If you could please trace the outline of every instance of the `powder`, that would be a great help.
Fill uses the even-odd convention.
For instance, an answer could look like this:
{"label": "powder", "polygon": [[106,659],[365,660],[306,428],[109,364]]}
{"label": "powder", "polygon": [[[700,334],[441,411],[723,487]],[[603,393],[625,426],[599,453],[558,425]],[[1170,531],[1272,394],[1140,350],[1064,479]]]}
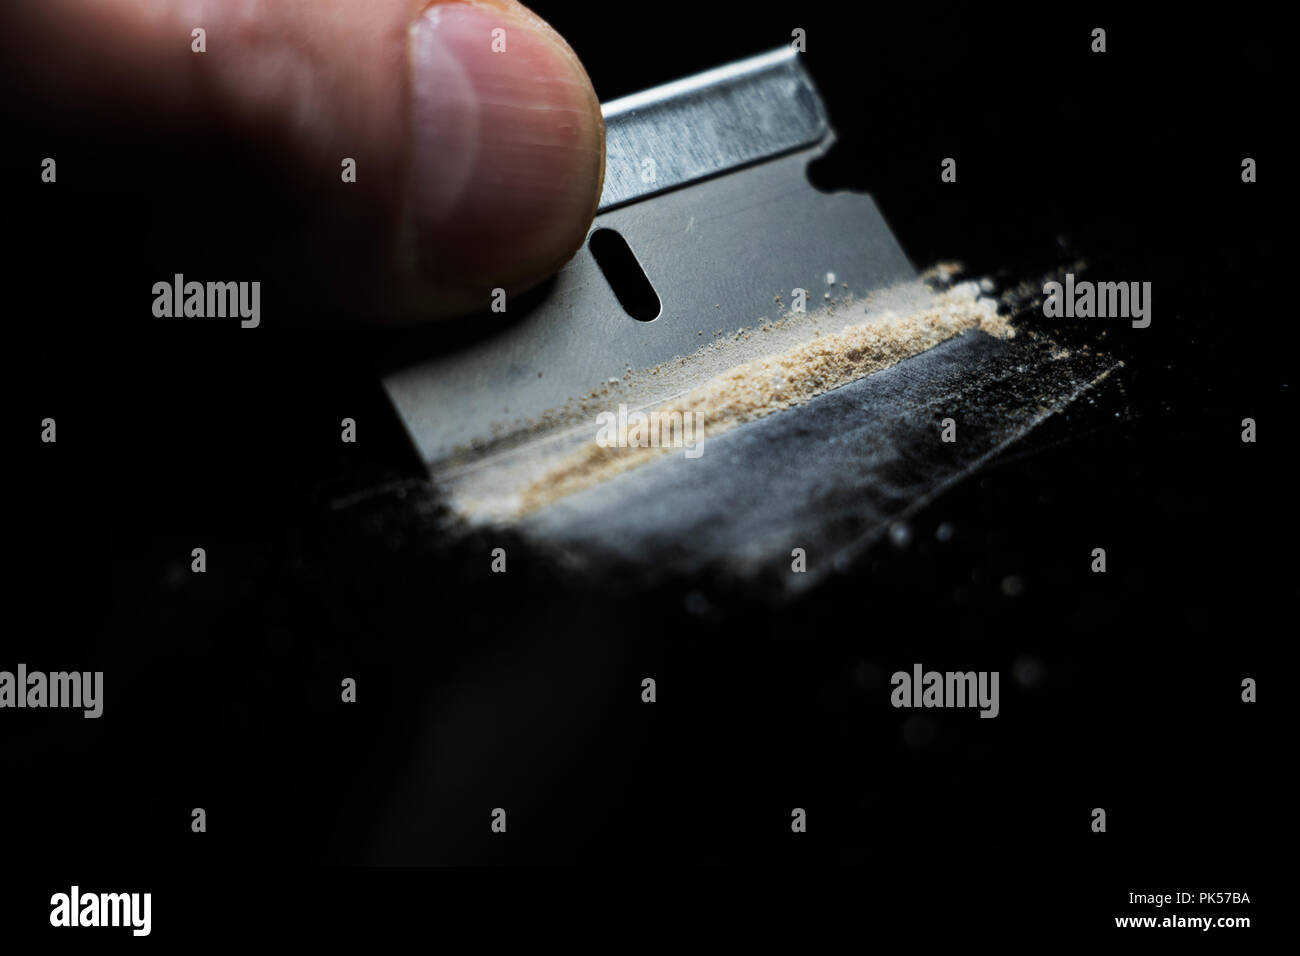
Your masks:
{"label": "powder", "polygon": [[[919,354],[955,336],[973,330],[1001,338],[1014,338],[1014,330],[997,312],[995,301],[981,296],[979,283],[965,282],[943,291],[911,289],[905,301],[913,308],[905,312],[891,310],[872,312],[868,320],[823,333],[821,329],[810,328],[811,340],[799,342],[779,352],[745,361],[717,374],[688,391],[655,406],[661,416],[703,414],[706,440],[737,426],[807,402],[820,395]],[[519,517],[670,453],[682,454],[679,447],[603,447],[596,442],[594,427],[587,442],[551,463],[519,491],[513,517]],[[648,370],[650,377],[662,374],[664,367]],[[736,335],[747,339],[751,333],[743,330]]]}

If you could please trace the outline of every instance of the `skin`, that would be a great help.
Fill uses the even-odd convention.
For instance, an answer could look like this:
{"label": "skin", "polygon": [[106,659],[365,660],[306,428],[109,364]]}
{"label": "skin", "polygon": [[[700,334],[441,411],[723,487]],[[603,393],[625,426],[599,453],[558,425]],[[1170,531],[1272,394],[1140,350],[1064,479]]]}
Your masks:
{"label": "skin", "polygon": [[[214,246],[233,242],[269,264],[270,274],[374,320],[419,320],[484,310],[497,286],[512,294],[534,286],[562,266],[581,245],[596,210],[604,175],[604,131],[598,99],[577,56],[555,30],[516,0],[155,0],[9,0],[0,16],[8,58],[38,125],[54,121],[92,140],[104,128],[136,145],[182,141],[274,198],[274,211],[214,239],[225,226],[218,215],[201,220],[202,238]],[[341,184],[341,158],[356,159],[357,183]],[[191,51],[191,29],[206,29],[206,53]],[[506,53],[492,52],[492,30],[505,29]]]}

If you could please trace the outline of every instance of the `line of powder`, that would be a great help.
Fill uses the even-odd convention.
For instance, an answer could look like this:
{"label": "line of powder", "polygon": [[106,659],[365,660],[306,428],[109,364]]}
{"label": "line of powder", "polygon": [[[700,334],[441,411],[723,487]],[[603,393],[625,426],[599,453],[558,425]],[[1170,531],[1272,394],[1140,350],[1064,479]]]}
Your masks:
{"label": "line of powder", "polygon": [[[746,362],[710,380],[659,409],[660,420],[677,413],[703,412],[706,437],[714,437],[739,425],[806,402],[830,390],[886,368],[973,328],[1001,338],[1014,337],[1014,331],[987,300],[980,301],[969,283],[937,296],[925,309],[903,317],[882,317],[809,341],[780,354]],[[522,490],[517,515],[521,517],[569,495],[594,486],[680,448],[639,446],[621,447],[599,445],[593,440]]]}

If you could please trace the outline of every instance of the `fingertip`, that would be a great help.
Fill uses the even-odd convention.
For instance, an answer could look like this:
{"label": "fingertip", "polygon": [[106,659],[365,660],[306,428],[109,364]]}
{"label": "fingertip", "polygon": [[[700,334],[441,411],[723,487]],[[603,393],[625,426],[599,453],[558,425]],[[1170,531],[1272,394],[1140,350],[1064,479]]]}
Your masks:
{"label": "fingertip", "polygon": [[581,245],[597,207],[604,176],[604,129],[597,97],[582,64],[555,31],[523,8],[437,1],[422,12],[411,27],[411,153],[409,203],[413,263],[424,283],[444,293],[454,307],[480,299],[486,309],[493,288],[517,291],[534,285],[561,267]]}

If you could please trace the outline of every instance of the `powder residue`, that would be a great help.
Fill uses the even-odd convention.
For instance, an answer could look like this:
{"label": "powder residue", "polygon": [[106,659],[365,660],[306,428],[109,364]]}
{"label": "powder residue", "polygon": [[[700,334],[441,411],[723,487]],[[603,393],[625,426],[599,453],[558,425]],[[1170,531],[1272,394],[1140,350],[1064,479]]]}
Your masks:
{"label": "powder residue", "polygon": [[[812,339],[775,354],[749,360],[658,406],[660,417],[701,413],[706,438],[717,436],[737,426],[807,402],[824,393],[891,366],[972,329],[1004,339],[1015,335],[1005,318],[998,315],[994,300],[982,297],[978,283],[966,282],[929,296],[919,308],[905,314],[890,312],[874,315],[867,321],[824,334],[815,330]],[[654,460],[667,453],[681,453],[680,447],[603,447],[593,440],[566,454],[564,458],[522,489],[518,499],[517,517]]]}

